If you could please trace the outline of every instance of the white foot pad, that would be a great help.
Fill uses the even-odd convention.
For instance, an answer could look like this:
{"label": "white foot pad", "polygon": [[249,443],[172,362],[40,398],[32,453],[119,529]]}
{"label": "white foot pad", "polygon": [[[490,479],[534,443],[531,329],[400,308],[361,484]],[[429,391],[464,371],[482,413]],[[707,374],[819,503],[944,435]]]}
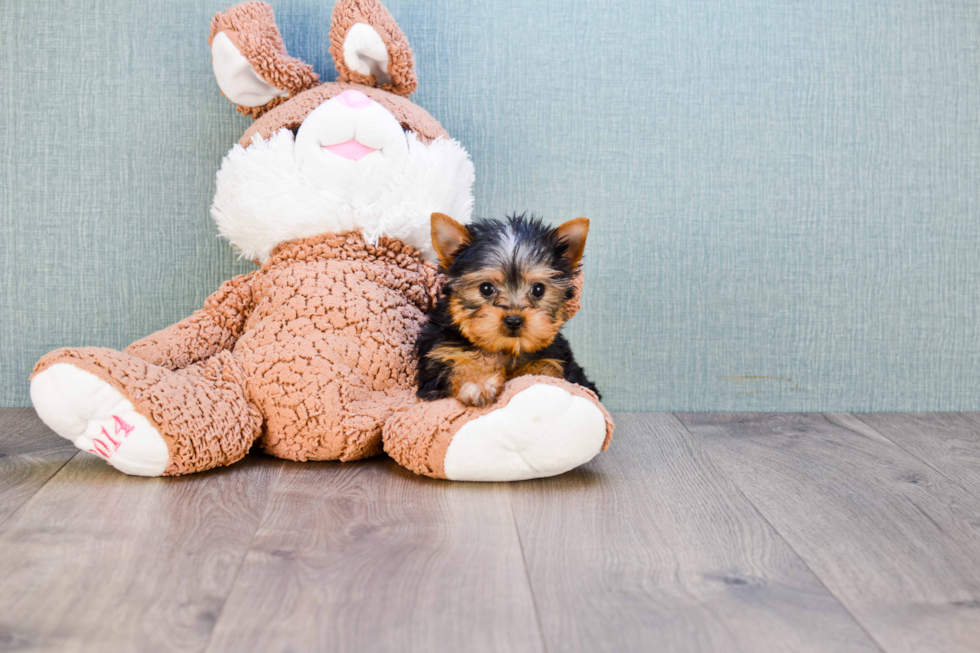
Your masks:
{"label": "white foot pad", "polygon": [[57,434],[73,442],[77,448],[95,454],[126,474],[144,476],[160,476],[168,466],[169,454],[165,441],[159,433],[133,406],[126,398],[108,383],[89,373],[70,364],[60,363],[51,366],[35,376],[31,382],[30,393],[33,404],[41,420]]}
{"label": "white foot pad", "polygon": [[562,388],[546,384],[538,384],[519,392],[503,407],[465,424],[454,436],[447,449],[444,465],[445,475],[452,480],[481,481],[512,481],[551,476],[563,473],[589,461],[599,452],[605,439],[606,425],[602,411],[588,400],[571,394]]}

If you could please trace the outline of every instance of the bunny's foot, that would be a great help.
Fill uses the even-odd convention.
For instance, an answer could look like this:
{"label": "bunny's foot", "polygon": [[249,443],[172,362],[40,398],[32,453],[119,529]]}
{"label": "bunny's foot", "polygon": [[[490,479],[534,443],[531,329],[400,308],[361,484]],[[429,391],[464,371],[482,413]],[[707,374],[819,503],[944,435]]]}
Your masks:
{"label": "bunny's foot", "polygon": [[110,384],[91,373],[68,363],[58,363],[48,367],[33,377],[30,390],[32,401],[39,416],[45,424],[60,436],[73,442],[77,448],[101,457],[118,470],[130,475],[147,476],[161,476],[169,463],[169,452],[165,441],[156,428],[142,415],[135,410],[131,402]]}
{"label": "bunny's foot", "polygon": [[415,403],[396,413],[386,425],[384,438],[386,451],[399,463],[417,473],[438,478],[471,481],[513,481],[552,476],[566,472],[587,462],[608,446],[613,428],[613,421],[592,392],[581,387],[553,377],[525,376],[509,382],[495,403],[485,408],[467,408],[454,399]]}
{"label": "bunny's foot", "polygon": [[261,415],[247,397],[244,374],[231,353],[223,351],[205,360],[176,371],[153,365],[131,354],[100,348],[68,348],[52,352],[39,360],[31,381],[31,397],[39,416],[57,434],[72,441],[78,448],[101,457],[118,470],[131,475],[168,476],[186,474],[233,463],[245,455],[261,429]]}

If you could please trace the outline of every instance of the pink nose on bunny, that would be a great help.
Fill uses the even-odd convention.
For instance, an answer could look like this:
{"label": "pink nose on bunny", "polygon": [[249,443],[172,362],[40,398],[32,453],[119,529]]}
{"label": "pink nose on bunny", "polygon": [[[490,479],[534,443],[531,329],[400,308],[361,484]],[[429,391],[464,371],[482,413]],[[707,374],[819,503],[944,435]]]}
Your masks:
{"label": "pink nose on bunny", "polygon": [[337,98],[340,103],[352,109],[358,109],[366,107],[372,102],[366,95],[359,91],[350,89],[339,94]]}

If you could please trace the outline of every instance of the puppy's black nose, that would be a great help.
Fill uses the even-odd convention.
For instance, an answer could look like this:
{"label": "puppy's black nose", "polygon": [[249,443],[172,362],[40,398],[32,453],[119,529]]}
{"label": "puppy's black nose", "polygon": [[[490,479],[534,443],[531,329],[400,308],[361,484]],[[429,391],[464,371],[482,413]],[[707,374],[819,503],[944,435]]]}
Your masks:
{"label": "puppy's black nose", "polygon": [[509,315],[502,320],[504,324],[509,330],[515,331],[523,326],[524,322],[524,318],[519,315]]}

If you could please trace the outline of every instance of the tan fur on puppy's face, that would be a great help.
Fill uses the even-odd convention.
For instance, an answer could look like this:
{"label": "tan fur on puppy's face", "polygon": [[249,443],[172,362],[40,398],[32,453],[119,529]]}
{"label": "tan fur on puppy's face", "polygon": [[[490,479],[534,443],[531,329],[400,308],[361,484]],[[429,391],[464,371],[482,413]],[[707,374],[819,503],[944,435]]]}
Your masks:
{"label": "tan fur on puppy's face", "polygon": [[[551,344],[566,320],[565,299],[570,283],[567,279],[558,278],[552,268],[534,267],[520,270],[520,275],[505,275],[499,268],[484,268],[472,271],[453,281],[453,295],[450,301],[449,310],[453,320],[465,337],[483,350],[516,356],[537,351]],[[524,319],[524,326],[515,334],[504,325],[504,318],[517,314]],[[490,296],[484,296],[480,287],[487,283],[492,284],[494,291]],[[532,293],[536,284],[544,285],[544,294],[536,298]]]}

